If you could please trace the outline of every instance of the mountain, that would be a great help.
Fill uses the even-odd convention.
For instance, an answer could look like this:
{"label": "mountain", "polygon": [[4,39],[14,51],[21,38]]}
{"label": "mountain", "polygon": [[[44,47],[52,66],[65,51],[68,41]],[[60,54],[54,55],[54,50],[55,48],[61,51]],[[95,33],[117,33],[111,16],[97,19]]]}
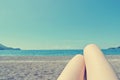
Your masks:
{"label": "mountain", "polygon": [[116,48],[119,49],[120,49],[120,45],[119,47]]}
{"label": "mountain", "polygon": [[115,47],[109,48],[107,49],[120,49],[120,45],[119,47]]}
{"label": "mountain", "polygon": [[8,47],[2,44],[0,44],[0,50],[22,50],[20,48],[16,48]]}

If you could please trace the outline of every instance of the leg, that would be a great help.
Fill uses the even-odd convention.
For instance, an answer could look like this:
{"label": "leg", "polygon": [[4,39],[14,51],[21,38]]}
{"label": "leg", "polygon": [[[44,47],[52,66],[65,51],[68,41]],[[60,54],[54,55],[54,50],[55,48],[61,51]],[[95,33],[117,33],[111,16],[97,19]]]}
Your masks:
{"label": "leg", "polygon": [[69,61],[69,62],[61,74],[58,78],[57,80],[84,80],[84,71],[85,67],[84,60],[82,55],[76,55],[76,56],[72,58],[73,59]]}
{"label": "leg", "polygon": [[118,80],[113,70],[105,58],[103,54],[97,46],[93,44],[89,45],[84,49],[84,57],[86,66],[87,74],[87,80]]}

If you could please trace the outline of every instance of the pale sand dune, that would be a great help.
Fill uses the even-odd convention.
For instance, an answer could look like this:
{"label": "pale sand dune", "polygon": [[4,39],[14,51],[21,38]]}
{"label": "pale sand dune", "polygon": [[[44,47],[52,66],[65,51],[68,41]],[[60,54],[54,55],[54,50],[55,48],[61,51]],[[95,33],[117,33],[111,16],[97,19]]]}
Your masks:
{"label": "pale sand dune", "polygon": [[[34,57],[30,56],[32,57],[0,57],[0,80],[56,80],[59,75],[67,63],[72,57],[73,56],[68,56],[54,57],[56,56],[52,57],[53,56],[49,57]],[[109,55],[110,56],[106,56],[106,57],[113,67],[119,78],[120,78],[120,54],[119,56],[117,55],[113,56]]]}

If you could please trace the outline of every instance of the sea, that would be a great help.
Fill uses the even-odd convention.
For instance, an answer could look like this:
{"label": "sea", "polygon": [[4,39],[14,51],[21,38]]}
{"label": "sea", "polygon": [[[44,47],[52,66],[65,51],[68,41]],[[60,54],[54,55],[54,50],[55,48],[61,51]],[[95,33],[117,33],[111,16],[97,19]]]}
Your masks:
{"label": "sea", "polygon": [[[0,50],[0,56],[73,56],[77,54],[82,54],[83,52],[83,50]],[[105,55],[120,55],[120,49],[104,49],[102,50]]]}

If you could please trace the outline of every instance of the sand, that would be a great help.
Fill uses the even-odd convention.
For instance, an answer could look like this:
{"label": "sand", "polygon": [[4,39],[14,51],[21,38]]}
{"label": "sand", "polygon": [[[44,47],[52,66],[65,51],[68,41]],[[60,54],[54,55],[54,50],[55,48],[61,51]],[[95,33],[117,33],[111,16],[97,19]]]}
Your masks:
{"label": "sand", "polygon": [[[0,57],[0,80],[57,80],[57,78],[68,62],[73,56],[61,56],[61,57],[56,56],[52,57],[54,56],[49,56],[43,57],[45,56],[38,57],[29,56],[25,57],[24,56],[20,57]],[[113,67],[113,68],[118,76],[120,80],[120,55],[110,55],[105,57],[107,58],[107,59]]]}

